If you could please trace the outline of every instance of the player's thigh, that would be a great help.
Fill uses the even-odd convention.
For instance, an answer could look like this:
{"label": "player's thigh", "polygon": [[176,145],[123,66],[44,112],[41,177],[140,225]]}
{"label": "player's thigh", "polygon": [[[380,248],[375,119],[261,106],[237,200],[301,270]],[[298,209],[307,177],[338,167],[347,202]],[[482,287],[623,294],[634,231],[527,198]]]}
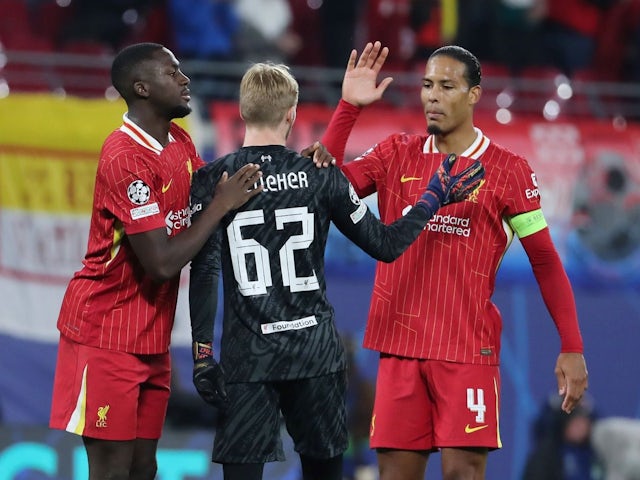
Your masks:
{"label": "player's thigh", "polygon": [[270,383],[228,383],[226,388],[229,399],[229,406],[226,410],[219,413],[213,452],[213,461],[219,463],[235,463],[239,464],[252,463],[263,463],[273,461],[281,461],[285,459],[280,433],[281,419],[278,393]]}
{"label": "player's thigh", "polygon": [[346,406],[346,391],[347,385],[346,370],[317,377],[284,382],[279,383],[281,409],[285,418],[287,429],[294,441],[295,450],[300,454],[315,458],[324,459],[331,458],[344,453],[348,445],[348,436]]}
{"label": "player's thigh", "polygon": [[374,405],[370,429],[370,448],[378,448],[417,451],[429,451],[434,448],[433,439],[433,408],[426,384],[421,371],[423,360],[405,358],[382,354],[379,363]]}
{"label": "player's thigh", "polygon": [[438,361],[426,361],[424,371],[429,383],[429,389],[434,405],[434,435],[435,447],[484,447],[492,449],[501,447],[499,427],[500,376],[498,365],[477,365]]}

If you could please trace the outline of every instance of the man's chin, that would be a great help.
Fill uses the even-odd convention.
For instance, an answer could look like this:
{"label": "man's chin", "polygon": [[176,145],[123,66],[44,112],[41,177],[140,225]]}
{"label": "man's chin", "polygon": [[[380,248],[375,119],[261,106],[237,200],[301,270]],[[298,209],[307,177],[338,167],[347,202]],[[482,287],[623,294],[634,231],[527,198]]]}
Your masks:
{"label": "man's chin", "polygon": [[171,118],[183,118],[190,114],[192,112],[192,108],[190,106],[186,105],[182,105],[178,107],[177,107],[172,111]]}
{"label": "man's chin", "polygon": [[427,132],[432,135],[439,135],[443,133],[443,130],[437,125],[432,124],[428,124],[427,127]]}

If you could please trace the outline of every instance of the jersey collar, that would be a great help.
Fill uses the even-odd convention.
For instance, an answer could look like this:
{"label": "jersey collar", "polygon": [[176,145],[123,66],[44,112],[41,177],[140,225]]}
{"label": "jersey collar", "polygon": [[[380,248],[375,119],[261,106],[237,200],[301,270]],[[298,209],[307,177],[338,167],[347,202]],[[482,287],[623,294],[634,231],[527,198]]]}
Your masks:
{"label": "jersey collar", "polygon": [[[123,113],[123,124],[119,130],[126,134],[139,144],[157,154],[160,154],[164,147],[153,137],[146,132],[128,117],[127,113]],[[169,132],[169,141],[174,141],[174,139]]]}
{"label": "jersey collar", "polygon": [[[487,149],[490,143],[489,138],[485,136],[479,128],[474,127],[476,134],[476,138],[472,144],[459,156],[467,157],[473,159],[478,159]],[[434,135],[430,135],[427,139],[423,147],[423,153],[440,153],[436,145]]]}

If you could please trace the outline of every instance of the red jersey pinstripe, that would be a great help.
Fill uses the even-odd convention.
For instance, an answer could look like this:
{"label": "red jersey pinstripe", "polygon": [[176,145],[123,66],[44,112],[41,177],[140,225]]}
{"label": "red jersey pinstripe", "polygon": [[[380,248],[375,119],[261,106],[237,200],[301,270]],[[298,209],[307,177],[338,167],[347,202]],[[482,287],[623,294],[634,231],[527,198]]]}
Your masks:
{"label": "red jersey pinstripe", "polygon": [[[497,269],[513,237],[506,221],[507,217],[541,208],[534,174],[526,160],[495,144],[477,130],[477,138],[454,167],[454,173],[469,164],[468,158],[481,159],[486,172],[485,178],[475,195],[463,202],[442,207],[432,219],[417,241],[397,260],[388,264],[378,262],[364,342],[364,347],[400,356],[482,364],[499,364],[501,314],[491,301]],[[386,223],[392,222],[416,202],[440,161],[433,137],[415,135],[393,134],[359,158],[341,167],[360,195],[377,191],[381,219]]]}
{"label": "red jersey pinstripe", "polygon": [[147,276],[127,240],[127,235],[162,228],[172,237],[190,224],[189,198],[191,173],[203,164],[187,132],[172,122],[170,129],[170,143],[164,148],[157,141],[128,119],[125,114],[123,126],[108,136],[103,145],[98,164],[88,244],[82,269],[75,273],[66,290],[57,324],[61,333],[76,342],[96,347],[140,354],[164,353],[168,350],[178,294],[179,276],[166,282],[158,283]]}

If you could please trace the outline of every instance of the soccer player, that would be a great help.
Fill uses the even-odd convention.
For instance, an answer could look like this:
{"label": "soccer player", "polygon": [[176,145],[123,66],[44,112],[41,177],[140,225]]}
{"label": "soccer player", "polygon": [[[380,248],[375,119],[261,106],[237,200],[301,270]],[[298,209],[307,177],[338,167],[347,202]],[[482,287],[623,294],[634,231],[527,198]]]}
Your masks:
{"label": "soccer player", "polygon": [[498,266],[514,235],[518,236],[530,262],[544,300],[560,335],[561,346],[555,369],[563,411],[572,412],[587,387],[588,378],[572,289],[554,246],[541,207],[537,179],[526,159],[494,143],[474,126],[473,111],[481,95],[481,67],[475,56],[459,46],[444,46],[433,53],[426,63],[420,96],[427,125],[427,134],[391,134],[353,162],[343,163],[346,141],[362,107],[380,98],[392,80],[389,76],[377,85],[377,77],[389,52],[377,42],[367,44],[356,63],[357,51],[352,51],[343,80],[341,100],[322,140],[360,196],[377,191],[381,219],[387,223],[398,219],[410,204],[419,179],[427,178],[438,162],[440,153],[452,153],[480,160],[487,174],[478,189],[466,201],[440,209],[414,244],[397,260],[390,264],[378,262],[363,347],[381,352],[370,432],[370,447],[376,448],[381,480],[423,480],[429,453],[440,449],[444,479],[484,479],[488,451],[501,447],[499,427],[500,378],[499,369],[501,315],[491,300]]}
{"label": "soccer player", "polygon": [[88,245],[83,268],[72,277],[65,294],[58,320],[60,337],[49,426],[82,435],[89,462],[89,479],[150,480],[155,478],[157,441],[161,434],[169,395],[170,375],[169,340],[175,312],[180,270],[202,246],[224,215],[261,191],[253,186],[259,177],[259,165],[249,164],[230,178],[225,173],[216,187],[216,195],[197,223],[190,227],[189,193],[192,172],[203,165],[187,132],[171,121],[190,113],[189,78],[183,74],[173,53],[159,44],[143,43],[124,48],[114,59],[111,71],[113,84],[127,104],[122,126],[109,135],[104,142],[98,163]]}
{"label": "soccer player", "polygon": [[[265,462],[285,459],[280,438],[281,415],[300,455],[304,480],[342,480],[342,455],[347,446],[345,391],[346,387],[346,353],[334,323],[334,313],[325,293],[324,253],[331,221],[364,251],[386,262],[397,258],[419,234],[441,205],[462,200],[475,190],[483,175],[481,163],[475,161],[456,175],[450,173],[455,156],[439,155],[440,162],[417,190],[407,214],[389,226],[383,225],[360,200],[340,170],[334,167],[321,169],[285,146],[296,117],[299,85],[286,66],[259,62],[246,71],[240,86],[240,113],[246,125],[243,147],[194,172],[192,187],[192,207],[195,219],[209,204],[220,172],[241,170],[247,164],[261,164],[263,193],[223,219],[217,231],[191,263],[190,304],[194,354],[194,383],[203,399],[221,408],[214,444],[213,461],[223,464],[224,480],[261,480]],[[219,365],[214,359],[212,349],[213,324],[217,309],[219,269],[224,281],[224,316]]]}

